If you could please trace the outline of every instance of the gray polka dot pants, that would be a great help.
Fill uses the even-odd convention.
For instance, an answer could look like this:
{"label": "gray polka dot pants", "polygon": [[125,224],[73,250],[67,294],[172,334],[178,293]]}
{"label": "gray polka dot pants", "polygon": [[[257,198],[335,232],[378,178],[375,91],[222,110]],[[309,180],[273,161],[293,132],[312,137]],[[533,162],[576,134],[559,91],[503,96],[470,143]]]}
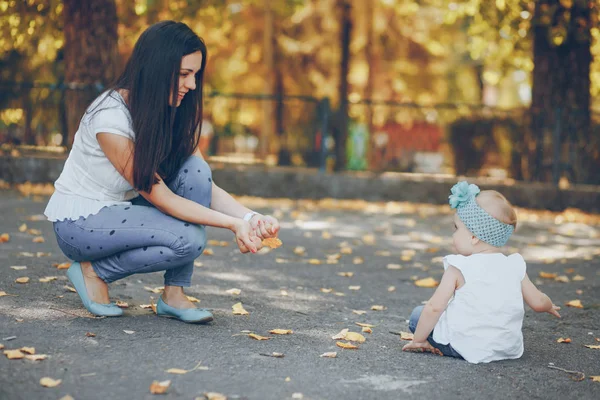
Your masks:
{"label": "gray polka dot pants", "polygon": [[[75,261],[90,261],[97,275],[107,283],[113,282],[133,274],[164,271],[164,285],[190,287],[193,270],[193,262],[203,251],[206,243],[205,226],[194,225],[162,213],[141,196],[132,201],[132,205],[117,205],[103,208],[96,214],[75,221],[71,220],[54,222],[54,230],[60,248],[67,257]],[[183,165],[178,174],[168,185],[172,192],[210,208],[212,193],[212,177],[209,165],[199,157],[191,156]]]}

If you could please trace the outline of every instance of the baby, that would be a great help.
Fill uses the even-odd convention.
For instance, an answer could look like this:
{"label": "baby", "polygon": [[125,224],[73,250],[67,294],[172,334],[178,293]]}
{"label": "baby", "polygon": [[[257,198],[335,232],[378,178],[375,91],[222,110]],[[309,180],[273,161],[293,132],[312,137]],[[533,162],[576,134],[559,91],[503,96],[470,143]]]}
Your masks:
{"label": "baby", "polygon": [[428,351],[441,355],[463,358],[471,363],[485,363],[497,360],[519,358],[524,353],[522,326],[524,313],[523,300],[536,312],[547,312],[560,318],[558,310],[548,296],[538,290],[526,274],[526,264],[522,256],[517,253],[506,256],[501,251],[516,227],[517,219],[514,209],[504,196],[495,191],[482,191],[475,185],[462,181],[454,186],[449,197],[450,206],[455,209],[453,242],[457,255],[448,255],[443,260],[445,272],[437,289],[426,305],[415,308],[410,317],[409,328],[414,334],[414,340],[403,347],[403,351]]}

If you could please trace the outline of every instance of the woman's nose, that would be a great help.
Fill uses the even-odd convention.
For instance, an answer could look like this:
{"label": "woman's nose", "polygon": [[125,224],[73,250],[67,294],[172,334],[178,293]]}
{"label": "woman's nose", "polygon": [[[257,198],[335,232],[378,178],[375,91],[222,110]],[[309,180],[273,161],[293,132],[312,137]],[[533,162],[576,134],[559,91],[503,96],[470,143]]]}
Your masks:
{"label": "woman's nose", "polygon": [[196,88],[195,76],[193,74],[189,74],[191,75],[186,79],[185,84],[186,87],[190,90],[195,90]]}

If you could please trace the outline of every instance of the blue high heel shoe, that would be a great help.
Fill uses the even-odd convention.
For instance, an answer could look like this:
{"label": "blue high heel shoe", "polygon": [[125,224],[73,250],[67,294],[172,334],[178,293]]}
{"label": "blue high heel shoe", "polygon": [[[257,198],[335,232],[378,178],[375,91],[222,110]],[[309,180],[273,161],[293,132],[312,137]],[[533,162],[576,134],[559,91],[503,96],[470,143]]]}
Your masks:
{"label": "blue high heel shoe", "polygon": [[205,309],[194,308],[182,309],[175,308],[170,306],[164,302],[161,295],[157,303],[156,309],[159,316],[172,317],[180,320],[187,323],[205,323],[209,322],[213,320],[213,316],[210,312]]}
{"label": "blue high heel shoe", "polygon": [[91,313],[97,316],[108,316],[106,317],[121,316],[124,311],[113,303],[109,304],[102,304],[94,302],[89,298],[83,275],[81,266],[79,262],[73,262],[69,269],[67,271],[67,276],[76,290],[85,308]]}

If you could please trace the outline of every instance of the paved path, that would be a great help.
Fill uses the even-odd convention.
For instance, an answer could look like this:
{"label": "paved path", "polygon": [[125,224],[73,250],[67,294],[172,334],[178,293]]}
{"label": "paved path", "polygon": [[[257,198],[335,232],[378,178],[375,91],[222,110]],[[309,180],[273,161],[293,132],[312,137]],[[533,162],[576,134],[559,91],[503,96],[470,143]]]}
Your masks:
{"label": "paved path", "polygon": [[[265,254],[242,256],[234,250],[231,233],[210,228],[209,239],[228,242],[228,246],[211,245],[214,254],[201,256],[188,294],[201,299],[201,306],[213,309],[216,319],[210,326],[194,326],[159,317],[139,306],[159,296],[144,289],[163,285],[159,273],[131,277],[111,286],[112,297],[130,304],[123,318],[93,319],[83,309],[77,295],[66,290],[66,272],[51,265],[67,261],[56,245],[49,222],[34,220],[42,213],[46,198],[23,198],[14,191],[0,191],[0,232],[10,233],[10,242],[0,244],[0,290],[16,296],[0,296],[0,341],[7,350],[28,346],[50,357],[42,361],[0,359],[0,399],[58,399],[69,393],[74,399],[151,399],[149,387],[153,381],[172,380],[165,399],[201,399],[206,392],[220,392],[232,399],[420,399],[585,399],[598,398],[600,385],[586,376],[600,374],[600,350],[587,349],[600,337],[600,225],[568,222],[521,212],[522,225],[510,243],[528,259],[529,274],[558,305],[579,298],[584,309],[563,307],[561,320],[527,310],[524,323],[525,355],[519,360],[476,365],[449,358],[400,352],[403,342],[389,331],[406,331],[409,312],[432,294],[433,289],[415,287],[413,278],[441,277],[440,257],[450,252],[451,216],[445,207],[388,204],[270,201],[249,198],[251,205],[262,211],[281,214],[283,247]],[[358,350],[341,350],[330,337],[345,328],[361,332],[355,321],[376,325]],[[586,379],[576,383],[564,372],[549,368],[548,364],[585,373]],[[570,277],[570,283],[538,278],[540,270]],[[33,235],[18,229],[23,224],[40,231],[46,242],[32,243]],[[338,264],[327,264],[327,254],[339,253],[342,247],[350,248],[353,254],[341,254]],[[57,388],[44,388],[38,383],[43,376],[63,380]],[[231,310],[233,304],[241,301],[250,316],[234,316]],[[201,368],[181,376],[165,372],[169,368],[191,369],[201,362]],[[267,341],[252,340],[242,330],[273,337]],[[284,336],[269,335],[269,329],[292,329],[295,333]],[[337,358],[320,358],[321,353],[337,351]],[[15,284],[15,278],[29,276],[29,284]],[[58,279],[44,284],[38,278],[57,275]],[[262,356],[274,352],[285,353],[284,359]],[[241,288],[239,296],[226,293],[230,288]],[[571,338],[571,344],[556,343],[559,337]],[[305,255],[294,254],[297,246],[305,247]],[[373,304],[386,307],[385,311],[371,311]],[[9,266],[27,266],[25,270],[13,270]],[[354,272],[352,277],[340,276],[340,272]],[[401,265],[401,269],[388,269],[388,264]],[[364,310],[367,314],[357,315],[352,310]],[[572,281],[577,274],[586,280]]]}

